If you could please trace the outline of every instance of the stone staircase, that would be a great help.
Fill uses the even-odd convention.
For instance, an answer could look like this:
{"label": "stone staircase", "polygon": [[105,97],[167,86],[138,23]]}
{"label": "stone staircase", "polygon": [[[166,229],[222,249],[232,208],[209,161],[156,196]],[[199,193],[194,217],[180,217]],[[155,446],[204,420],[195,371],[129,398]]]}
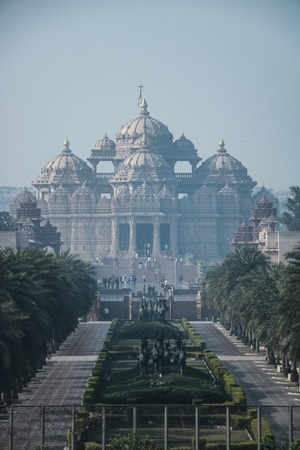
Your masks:
{"label": "stone staircase", "polygon": [[[173,284],[177,288],[187,288],[195,283],[195,280],[197,276],[197,269],[196,265],[188,264],[184,264],[179,262],[176,264],[174,260],[165,258],[162,255],[158,261],[152,265],[147,263],[147,258],[118,258],[117,262],[113,259],[107,259],[104,264],[96,266],[97,279],[101,281],[103,277],[116,276],[130,276],[130,274],[135,274],[137,285],[149,284],[152,285],[159,285],[162,279],[167,280],[169,284]],[[183,280],[183,283],[178,282],[181,276]],[[142,280],[145,274],[146,281]]]}

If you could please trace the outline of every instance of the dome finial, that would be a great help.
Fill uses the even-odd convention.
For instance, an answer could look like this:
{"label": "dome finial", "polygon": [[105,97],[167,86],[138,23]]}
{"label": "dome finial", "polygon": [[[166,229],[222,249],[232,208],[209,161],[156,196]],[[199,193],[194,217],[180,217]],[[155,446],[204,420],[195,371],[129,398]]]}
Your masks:
{"label": "dome finial", "polygon": [[225,144],[224,140],[222,138],[219,142],[219,147],[218,152],[221,153],[226,153]]}
{"label": "dome finial", "polygon": [[141,111],[146,112],[147,112],[148,105],[145,99],[143,98],[140,105],[141,109]]}
{"label": "dome finial", "polygon": [[69,148],[69,144],[70,146],[69,141],[67,137],[64,141],[64,146],[68,148]]}

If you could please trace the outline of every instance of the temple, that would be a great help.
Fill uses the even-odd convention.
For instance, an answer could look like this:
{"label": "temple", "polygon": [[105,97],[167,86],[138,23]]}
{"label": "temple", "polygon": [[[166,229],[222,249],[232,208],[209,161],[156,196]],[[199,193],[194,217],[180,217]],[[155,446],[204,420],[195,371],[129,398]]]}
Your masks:
{"label": "temple", "polygon": [[[190,255],[208,265],[219,262],[232,250],[232,235],[244,220],[250,218],[253,206],[252,193],[255,184],[243,164],[227,152],[223,139],[214,154],[202,162],[193,143],[183,135],[175,140],[167,126],[150,115],[146,99],[141,99],[139,115],[121,126],[113,141],[106,135],[95,143],[86,162],[74,154],[66,138],[61,152],[47,163],[32,184],[37,189],[37,205],[41,211],[42,217],[56,227],[61,236],[62,244],[61,249],[77,254],[84,260],[95,261],[103,257],[130,257],[134,255],[155,257],[163,252],[173,256]],[[188,172],[180,173],[177,168],[183,162],[190,167]],[[111,174],[104,171],[108,162],[112,166]]]}

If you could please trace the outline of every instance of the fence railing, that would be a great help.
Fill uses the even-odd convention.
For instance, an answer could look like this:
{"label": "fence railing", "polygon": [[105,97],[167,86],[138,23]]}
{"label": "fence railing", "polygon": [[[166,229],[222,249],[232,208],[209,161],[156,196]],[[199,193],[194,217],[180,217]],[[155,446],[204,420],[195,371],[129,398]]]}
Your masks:
{"label": "fence railing", "polygon": [[81,441],[97,442],[101,450],[110,449],[109,442],[116,435],[128,436],[132,433],[150,436],[158,449],[165,450],[172,450],[179,446],[196,450],[202,450],[205,441],[211,443],[215,442],[223,445],[226,450],[230,450],[232,442],[238,448],[243,449],[243,445],[247,442],[247,449],[252,440],[253,448],[262,449],[262,444],[270,425],[278,446],[277,448],[281,448],[281,444],[290,445],[295,439],[300,439],[300,406],[242,406],[202,405],[199,399],[199,405],[95,405],[86,407],[81,405],[59,406],[28,406],[14,405],[0,410],[0,450],[44,450],[48,449],[57,450],[78,450]]}

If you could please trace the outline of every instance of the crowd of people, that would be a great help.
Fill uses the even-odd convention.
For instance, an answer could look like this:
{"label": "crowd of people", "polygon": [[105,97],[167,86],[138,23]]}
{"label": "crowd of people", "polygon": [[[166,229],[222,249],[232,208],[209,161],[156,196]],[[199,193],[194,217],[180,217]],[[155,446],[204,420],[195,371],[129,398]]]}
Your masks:
{"label": "crowd of people", "polygon": [[[160,262],[158,258],[149,255],[143,258],[136,254],[134,259],[136,260],[131,263],[131,271],[129,275],[117,275],[116,272],[120,271],[120,266],[119,261],[116,257],[113,268],[113,274],[107,276],[103,276],[102,279],[98,280],[98,287],[104,289],[120,289],[129,288],[134,290],[138,284],[142,284],[143,288],[138,291],[144,295],[153,296],[155,289],[161,289],[164,296],[171,296],[174,292],[174,285],[167,280],[164,274],[161,273]],[[176,265],[183,264],[182,258],[175,258],[171,255],[165,254],[164,258],[173,260]],[[178,282],[182,285],[183,283],[183,276],[179,275]],[[149,280],[153,285],[152,287],[149,283]]]}
{"label": "crowd of people", "polygon": [[136,277],[133,273],[128,276],[117,276],[113,274],[114,275],[112,275],[108,277],[103,277],[102,280],[98,280],[98,285],[100,288],[107,289],[118,289],[131,287],[135,287],[136,283]]}

